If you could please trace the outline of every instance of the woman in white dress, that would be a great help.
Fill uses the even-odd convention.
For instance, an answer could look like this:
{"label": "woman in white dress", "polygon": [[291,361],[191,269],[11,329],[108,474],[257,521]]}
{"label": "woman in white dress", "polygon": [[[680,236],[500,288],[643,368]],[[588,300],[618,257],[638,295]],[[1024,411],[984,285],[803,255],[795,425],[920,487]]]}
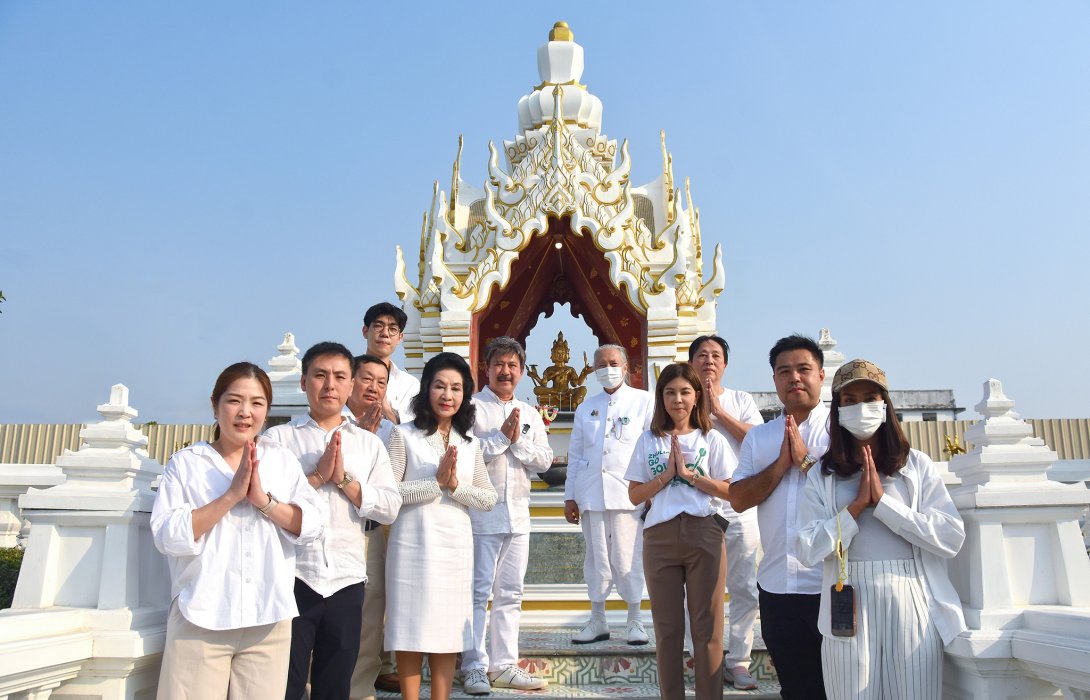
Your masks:
{"label": "woman in white dress", "polygon": [[657,382],[651,429],[643,433],[637,442],[625,477],[629,482],[629,498],[633,504],[652,502],[644,520],[643,563],[656,637],[656,653],[661,699],[680,700],[685,697],[683,648],[686,606],[688,610],[694,655],[695,693],[697,700],[719,699],[723,693],[723,610],[726,567],[723,531],[718,518],[719,499],[728,498],[728,462],[734,455],[724,436],[713,428],[704,396],[705,384],[690,364],[680,363],[664,367]]}
{"label": "woman in white dress", "polygon": [[824,637],[821,652],[825,689],[829,698],[861,699],[939,700],[942,696],[943,647],[966,628],[959,599],[947,575],[946,560],[956,555],[964,540],[964,525],[937,470],[926,455],[909,447],[890,399],[885,373],[872,362],[854,359],[840,367],[833,379],[829,447],[818,467],[809,471],[800,511],[797,556],[806,567],[824,563],[818,626]]}
{"label": "woman in white dress", "polygon": [[305,480],[300,464],[290,451],[265,438],[257,439],[272,399],[272,384],[263,369],[244,361],[226,368],[216,381],[211,398],[217,425],[212,443],[200,442],[176,452],[165,468],[149,522],[156,547],[167,557],[172,583],[172,595],[157,696],[160,700],[220,698],[283,697],[287,681],[292,619],[298,614],[294,596],[295,547],[320,537],[326,518],[325,507]]}
{"label": "woman in white dress", "polygon": [[457,654],[472,646],[473,533],[468,509],[491,510],[498,497],[488,477],[478,440],[472,433],[475,410],[470,398],[475,387],[470,368],[460,355],[444,352],[433,357],[424,367],[420,392],[411,402],[415,419],[398,427],[403,439],[403,450],[397,449],[397,441],[391,441],[390,460],[404,502],[398,517],[391,527],[386,566],[387,615],[384,648],[395,650],[403,699],[419,699],[423,658],[428,653],[431,673],[431,698],[446,700],[451,692]]}

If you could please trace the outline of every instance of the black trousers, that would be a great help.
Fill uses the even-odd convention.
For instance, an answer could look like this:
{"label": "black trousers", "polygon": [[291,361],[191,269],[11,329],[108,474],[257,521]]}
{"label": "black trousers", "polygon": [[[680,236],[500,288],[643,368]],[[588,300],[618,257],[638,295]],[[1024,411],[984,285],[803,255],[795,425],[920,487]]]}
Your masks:
{"label": "black trousers", "polygon": [[776,594],[768,592],[758,586],[762,635],[775,667],[781,686],[781,697],[787,700],[826,700],[821,663],[822,636],[817,626],[820,601],[820,594]]}
{"label": "black trousers", "polygon": [[299,616],[293,619],[288,681],[285,700],[298,700],[303,697],[309,673],[311,685],[310,700],[349,700],[351,679],[359,651],[365,583],[361,582],[343,588],[324,598],[300,580],[296,578],[294,590]]}

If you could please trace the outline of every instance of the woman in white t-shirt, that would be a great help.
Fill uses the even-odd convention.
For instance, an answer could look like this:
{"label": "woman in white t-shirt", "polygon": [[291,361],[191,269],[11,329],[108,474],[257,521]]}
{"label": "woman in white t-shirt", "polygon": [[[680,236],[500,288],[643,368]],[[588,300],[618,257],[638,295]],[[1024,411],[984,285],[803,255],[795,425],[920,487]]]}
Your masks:
{"label": "woman in white t-shirt", "polygon": [[295,544],[306,544],[322,535],[327,510],[306,481],[300,464],[291,452],[265,437],[258,439],[272,399],[272,386],[266,373],[254,364],[242,362],[226,367],[217,380],[210,398],[217,425],[212,443],[201,442],[175,452],[165,468],[149,522],[155,544],[167,559],[173,586],[157,699],[283,697],[286,688],[291,634],[291,619],[298,614],[293,591],[295,576]]}
{"label": "woman in white t-shirt", "polygon": [[713,429],[703,394],[703,381],[688,363],[671,364],[660,373],[655,392],[655,407],[650,429],[639,438],[625,477],[629,480],[629,496],[634,505],[650,501],[644,523],[643,559],[646,582],[651,602],[660,690],[662,700],[674,700],[685,697],[683,649],[686,604],[689,612],[695,664],[696,698],[722,698],[723,630],[723,594],[726,570],[723,531],[716,516],[719,499],[728,498],[727,461],[730,448],[723,436]]}

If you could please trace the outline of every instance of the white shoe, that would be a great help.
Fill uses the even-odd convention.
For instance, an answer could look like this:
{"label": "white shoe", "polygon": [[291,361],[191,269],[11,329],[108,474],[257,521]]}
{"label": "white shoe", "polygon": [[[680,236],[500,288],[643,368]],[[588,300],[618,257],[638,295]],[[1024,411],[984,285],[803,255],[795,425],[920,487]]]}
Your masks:
{"label": "white shoe", "polygon": [[546,680],[531,675],[516,665],[512,664],[504,667],[499,674],[491,680],[492,686],[498,688],[507,688],[523,690],[537,690],[546,688],[549,684]]}
{"label": "white shoe", "polygon": [[482,670],[478,669],[472,669],[465,673],[463,677],[463,688],[466,693],[470,695],[488,695],[491,691],[491,685],[486,673]]}
{"label": "white shoe", "polygon": [[635,646],[648,645],[649,639],[641,620],[634,620],[629,622],[627,629],[627,644]]}
{"label": "white shoe", "polygon": [[592,617],[584,626],[580,631],[573,636],[572,641],[575,644],[587,644],[610,639],[610,633],[609,628],[605,621],[597,618]]}
{"label": "white shoe", "polygon": [[758,688],[758,685],[746,667],[742,665],[738,665],[732,669],[724,668],[724,679],[725,685],[733,685],[735,689],[742,690],[753,690]]}

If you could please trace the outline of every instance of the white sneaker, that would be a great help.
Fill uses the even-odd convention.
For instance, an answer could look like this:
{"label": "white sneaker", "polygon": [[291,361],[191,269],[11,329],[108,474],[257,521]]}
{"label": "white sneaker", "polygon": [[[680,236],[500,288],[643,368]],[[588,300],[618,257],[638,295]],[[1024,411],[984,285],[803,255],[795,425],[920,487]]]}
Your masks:
{"label": "white sneaker", "polygon": [[523,690],[538,690],[548,687],[548,681],[531,675],[515,664],[504,666],[499,674],[491,680],[492,686],[498,688],[507,688]]}
{"label": "white sneaker", "polygon": [[587,644],[610,639],[610,633],[609,628],[605,621],[597,618],[592,617],[584,626],[580,631],[573,636],[572,641],[575,644]]}
{"label": "white sneaker", "polygon": [[735,689],[742,690],[753,690],[758,688],[757,683],[746,667],[742,665],[738,665],[732,669],[724,668],[724,679],[725,685],[733,685]]}
{"label": "white sneaker", "polygon": [[486,673],[482,670],[478,669],[472,669],[465,673],[463,677],[463,688],[466,693],[470,695],[488,695],[491,691],[491,685]]}
{"label": "white sneaker", "polygon": [[637,646],[645,645],[649,643],[649,639],[641,620],[634,620],[629,622],[627,629],[627,644]]}

